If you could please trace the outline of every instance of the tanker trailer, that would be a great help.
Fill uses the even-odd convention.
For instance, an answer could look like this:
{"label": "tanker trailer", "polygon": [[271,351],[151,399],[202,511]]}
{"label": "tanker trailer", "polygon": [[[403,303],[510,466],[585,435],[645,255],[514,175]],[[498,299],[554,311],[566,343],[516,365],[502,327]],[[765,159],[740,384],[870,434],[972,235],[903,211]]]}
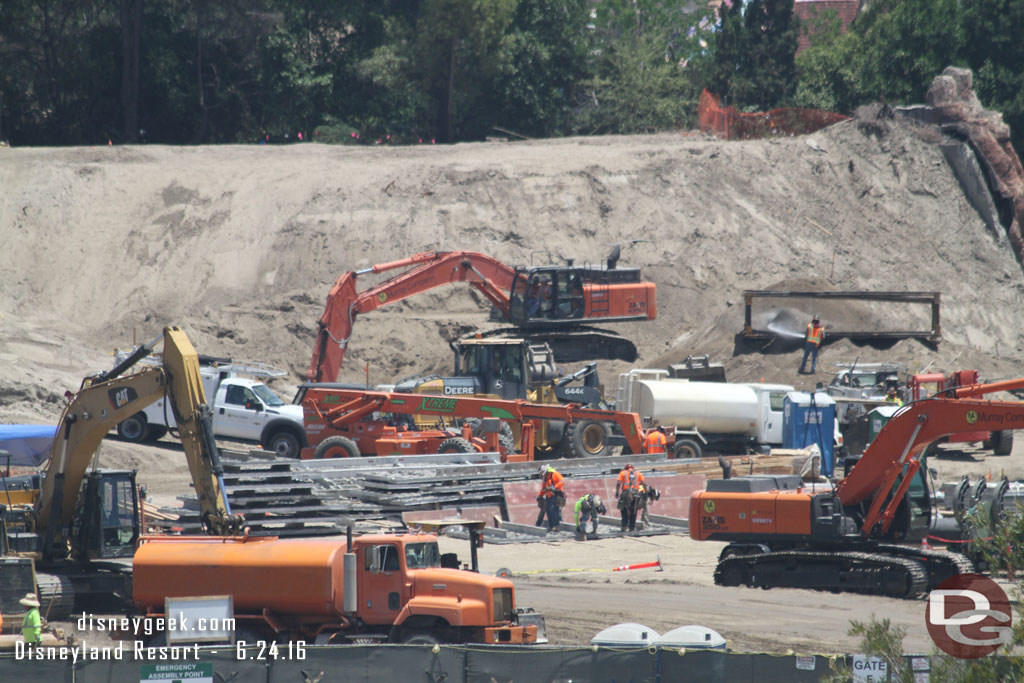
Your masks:
{"label": "tanker trailer", "polygon": [[484,643],[536,643],[539,626],[519,624],[513,585],[509,580],[442,566],[435,534],[361,535],[354,540],[350,554],[345,540],[229,537],[148,537],[140,544],[133,562],[133,598],[136,608],[150,616],[163,617],[165,599],[232,595],[236,640],[303,641],[320,644],[347,642],[354,638],[405,643],[479,642]]}
{"label": "tanker trailer", "polygon": [[634,370],[619,376],[615,409],[639,414],[645,427],[664,426],[675,435],[673,451],[675,458],[700,458],[706,449],[727,454],[745,454],[781,446],[783,439],[783,402],[787,392],[794,391],[791,385],[755,383],[747,384],[711,382],[695,382],[683,379],[671,379],[664,370]]}

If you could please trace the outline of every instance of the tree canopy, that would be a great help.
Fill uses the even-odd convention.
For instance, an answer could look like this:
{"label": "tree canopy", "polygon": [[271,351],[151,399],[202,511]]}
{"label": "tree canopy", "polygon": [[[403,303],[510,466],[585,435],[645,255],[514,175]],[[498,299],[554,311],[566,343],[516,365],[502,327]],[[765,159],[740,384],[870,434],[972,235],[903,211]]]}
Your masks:
{"label": "tree canopy", "polygon": [[801,23],[793,14],[794,0],[736,0],[716,14],[703,0],[244,0],[146,3],[140,0],[6,0],[0,4],[0,137],[19,145],[54,145],[144,141],[174,144],[294,141],[299,132],[323,142],[348,143],[480,140],[489,135],[546,136],[654,131],[692,126],[699,92],[705,87],[741,109],[758,110],[790,105],[818,107],[846,113],[868,101],[921,102],[931,79],[949,64],[973,68],[978,95],[986,106],[1003,112],[1019,144],[1024,132],[1024,4],[1017,0],[874,0],[845,34],[834,17],[822,17],[810,48],[794,57]]}

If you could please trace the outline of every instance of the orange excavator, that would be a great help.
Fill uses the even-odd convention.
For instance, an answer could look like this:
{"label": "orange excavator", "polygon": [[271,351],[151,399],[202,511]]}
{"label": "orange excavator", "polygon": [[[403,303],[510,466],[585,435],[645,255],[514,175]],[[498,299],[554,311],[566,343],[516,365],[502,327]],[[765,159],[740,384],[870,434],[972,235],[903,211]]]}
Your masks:
{"label": "orange excavator", "polygon": [[1024,429],[1024,402],[980,400],[981,395],[1024,388],[1024,378],[1001,382],[963,386],[937,396],[909,403],[893,415],[849,474],[828,491],[806,491],[796,477],[794,482],[781,477],[743,477],[709,481],[706,491],[693,495],[690,505],[690,536],[696,540],[728,541],[715,572],[715,582],[725,586],[792,587],[877,594],[913,599],[953,575],[973,571],[973,564],[963,555],[898,544],[918,540],[928,531],[932,512],[931,495],[921,460],[929,444],[945,436],[965,432]]}
{"label": "orange excavator", "polygon": [[[491,303],[499,318],[514,325],[517,335],[550,344],[558,360],[568,362],[609,358],[633,362],[638,355],[634,344],[609,331],[588,327],[587,322],[617,322],[651,320],[656,317],[656,286],[642,280],[639,268],[617,268],[618,252],[616,248],[604,267],[565,265],[510,267],[489,256],[469,251],[429,252],[343,274],[330,290],[319,327],[307,380],[313,382],[336,382],[356,316],[447,284],[464,282],[480,291]],[[356,289],[358,276],[407,269],[361,292]]]}

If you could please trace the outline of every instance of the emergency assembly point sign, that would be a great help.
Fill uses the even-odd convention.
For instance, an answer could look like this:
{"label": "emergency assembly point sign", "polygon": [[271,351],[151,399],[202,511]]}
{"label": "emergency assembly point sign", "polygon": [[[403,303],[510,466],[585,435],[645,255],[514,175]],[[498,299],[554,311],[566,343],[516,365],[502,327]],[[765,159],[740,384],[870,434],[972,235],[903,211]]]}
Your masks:
{"label": "emergency assembly point sign", "polygon": [[990,578],[976,574],[960,574],[947,579],[929,593],[926,608],[926,623],[929,634],[937,646],[948,654],[961,659],[977,659],[991,654],[1010,642],[1012,637],[1012,611],[1006,592]]}

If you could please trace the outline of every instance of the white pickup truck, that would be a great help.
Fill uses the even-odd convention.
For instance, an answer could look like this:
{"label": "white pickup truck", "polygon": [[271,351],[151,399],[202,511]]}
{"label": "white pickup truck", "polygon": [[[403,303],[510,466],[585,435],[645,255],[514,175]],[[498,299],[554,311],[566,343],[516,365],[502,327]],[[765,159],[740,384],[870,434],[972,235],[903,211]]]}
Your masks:
{"label": "white pickup truck", "polygon": [[[298,458],[301,450],[306,444],[302,406],[284,402],[265,383],[239,375],[270,377],[282,376],[286,373],[259,366],[236,364],[224,359],[206,359],[201,357],[204,394],[211,406],[214,436],[219,438],[258,442],[264,449],[276,452],[279,456]],[[132,442],[156,441],[177,425],[171,407],[164,398],[117,424],[117,433],[122,439]],[[160,363],[154,358],[151,363]]]}

